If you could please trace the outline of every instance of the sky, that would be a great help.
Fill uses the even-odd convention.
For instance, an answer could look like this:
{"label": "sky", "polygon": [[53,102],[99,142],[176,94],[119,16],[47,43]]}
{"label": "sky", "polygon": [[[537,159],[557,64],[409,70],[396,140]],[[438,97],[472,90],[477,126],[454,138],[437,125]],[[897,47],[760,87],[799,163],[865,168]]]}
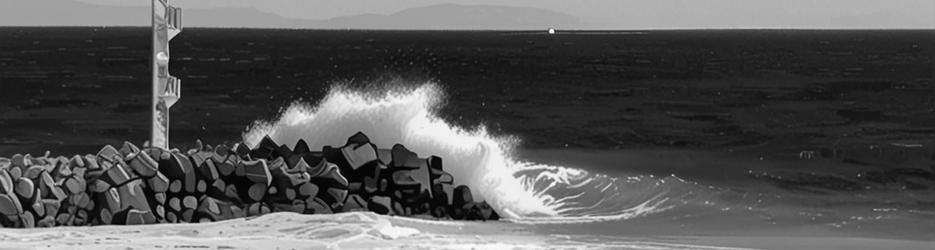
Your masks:
{"label": "sky", "polygon": [[[389,14],[410,8],[449,3],[468,5],[500,5],[520,7],[532,7],[550,10],[578,17],[586,28],[782,28],[841,28],[845,29],[862,28],[935,28],[935,1],[931,0],[169,0],[174,5],[186,8],[250,8],[288,18],[320,20],[344,16],[364,14]],[[138,0],[75,0],[82,2],[103,5],[134,6],[148,6],[150,1]]]}

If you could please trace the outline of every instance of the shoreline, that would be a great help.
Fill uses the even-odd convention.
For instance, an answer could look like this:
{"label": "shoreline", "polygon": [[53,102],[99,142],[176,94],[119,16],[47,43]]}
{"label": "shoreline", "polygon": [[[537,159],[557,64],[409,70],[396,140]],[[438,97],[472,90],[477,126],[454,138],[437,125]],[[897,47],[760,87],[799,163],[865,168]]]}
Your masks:
{"label": "shoreline", "polygon": [[687,236],[681,235],[631,236],[605,236],[569,233],[549,234],[536,232],[536,226],[520,225],[505,222],[489,223],[466,222],[440,223],[359,212],[332,215],[303,215],[288,213],[277,213],[251,218],[199,224],[168,224],[137,226],[100,226],[88,231],[88,227],[65,227],[53,229],[0,229],[0,238],[6,242],[5,247],[19,248],[86,249],[109,247],[124,247],[128,249],[177,248],[209,248],[248,249],[252,247],[322,249],[326,248],[363,249],[378,247],[394,249],[428,247],[451,249],[483,248],[492,249],[577,248],[672,249],[772,249],[784,248],[807,249],[924,249],[933,246],[935,242],[927,241],[842,237],[733,236]]}

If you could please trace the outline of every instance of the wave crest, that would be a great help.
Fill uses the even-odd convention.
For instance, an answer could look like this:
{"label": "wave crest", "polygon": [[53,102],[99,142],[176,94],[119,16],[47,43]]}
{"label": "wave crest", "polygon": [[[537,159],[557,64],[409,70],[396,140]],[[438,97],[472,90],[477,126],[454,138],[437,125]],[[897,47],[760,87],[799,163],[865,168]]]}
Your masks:
{"label": "wave crest", "polygon": [[587,221],[630,218],[660,210],[668,198],[655,187],[659,179],[629,179],[623,181],[578,169],[525,162],[514,158],[513,151],[519,141],[516,137],[491,135],[483,125],[472,128],[455,127],[439,117],[436,112],[444,100],[444,93],[437,84],[427,83],[415,87],[396,84],[387,88],[353,89],[343,85],[334,85],[318,104],[294,103],[285,109],[278,120],[270,122],[257,122],[242,136],[248,145],[255,146],[266,134],[278,142],[293,145],[302,138],[313,148],[329,145],[343,145],[347,136],[362,130],[378,147],[389,148],[398,142],[413,151],[443,157],[445,170],[455,177],[456,185],[464,184],[471,187],[475,197],[486,200],[505,217],[515,221],[534,222],[550,222]]}

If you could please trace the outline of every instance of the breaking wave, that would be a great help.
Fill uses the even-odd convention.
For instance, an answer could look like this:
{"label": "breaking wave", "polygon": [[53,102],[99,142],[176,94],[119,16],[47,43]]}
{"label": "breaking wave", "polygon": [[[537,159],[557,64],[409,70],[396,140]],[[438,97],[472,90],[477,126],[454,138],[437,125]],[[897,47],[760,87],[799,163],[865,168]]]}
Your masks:
{"label": "breaking wave", "polygon": [[483,124],[473,128],[455,127],[439,117],[436,112],[444,102],[445,94],[437,84],[428,83],[417,86],[404,86],[397,84],[390,88],[355,89],[342,85],[334,85],[321,101],[314,105],[297,102],[284,109],[278,120],[270,122],[257,121],[243,136],[246,143],[254,147],[265,134],[277,142],[293,145],[302,138],[313,148],[329,145],[343,145],[347,136],[362,130],[378,147],[389,148],[398,142],[413,151],[443,157],[445,170],[455,177],[456,185],[463,184],[471,186],[476,200],[485,199],[507,219],[528,223],[559,223],[627,219],[667,209],[670,198],[682,192],[675,190],[683,180],[673,177],[657,178],[646,176],[619,178],[590,173],[584,170],[563,166],[553,166],[523,161],[514,157],[513,151],[520,141],[516,137],[491,135]]}

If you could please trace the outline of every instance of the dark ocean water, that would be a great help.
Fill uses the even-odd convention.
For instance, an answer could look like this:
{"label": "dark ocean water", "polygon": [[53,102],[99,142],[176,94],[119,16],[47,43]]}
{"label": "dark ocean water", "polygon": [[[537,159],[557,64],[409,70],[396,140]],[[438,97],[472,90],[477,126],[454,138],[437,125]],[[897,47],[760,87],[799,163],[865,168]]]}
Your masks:
{"label": "dark ocean water", "polygon": [[[402,142],[419,152],[443,156],[458,180],[478,185],[501,183],[480,191],[500,209],[514,212],[517,223],[561,223],[563,230],[579,227],[606,232],[631,233],[830,235],[923,238],[935,228],[935,86],[933,82],[934,31],[715,31],[563,32],[551,36],[544,32],[362,31],[210,29],[187,29],[172,42],[171,73],[183,79],[182,98],[172,109],[172,143],[184,148],[198,138],[210,143],[236,142],[272,132],[282,144],[316,137],[319,144],[335,144],[360,129],[388,144]],[[95,153],[102,145],[144,141],[148,133],[149,35],[146,28],[0,28],[0,156],[20,153],[64,155]]]}

